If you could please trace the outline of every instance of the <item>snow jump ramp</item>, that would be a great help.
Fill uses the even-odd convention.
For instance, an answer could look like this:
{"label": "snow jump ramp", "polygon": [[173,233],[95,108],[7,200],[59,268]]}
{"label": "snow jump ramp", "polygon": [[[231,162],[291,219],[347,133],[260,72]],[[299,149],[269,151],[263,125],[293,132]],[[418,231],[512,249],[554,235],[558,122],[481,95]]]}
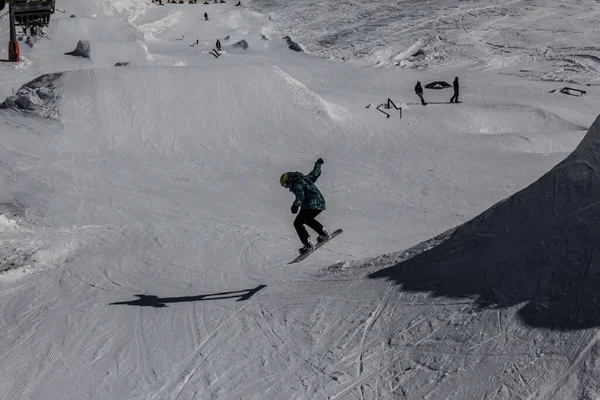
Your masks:
{"label": "snow jump ramp", "polygon": [[431,292],[431,295],[458,298],[473,298],[477,307],[514,308],[516,314],[525,325],[564,331],[600,327],[600,115],[595,121],[578,147],[563,161],[531,185],[497,204],[473,219],[460,226],[438,245],[407,260],[371,274],[370,278],[388,278],[401,285],[404,291]]}

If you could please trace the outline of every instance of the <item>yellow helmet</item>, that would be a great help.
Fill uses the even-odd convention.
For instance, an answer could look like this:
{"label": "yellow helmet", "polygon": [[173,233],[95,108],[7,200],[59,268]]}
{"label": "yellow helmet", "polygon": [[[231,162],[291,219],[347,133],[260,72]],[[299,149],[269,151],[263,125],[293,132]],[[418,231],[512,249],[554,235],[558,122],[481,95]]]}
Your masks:
{"label": "yellow helmet", "polygon": [[288,173],[287,172],[283,174],[282,174],[280,178],[280,185],[283,186],[284,186],[287,181],[288,177]]}

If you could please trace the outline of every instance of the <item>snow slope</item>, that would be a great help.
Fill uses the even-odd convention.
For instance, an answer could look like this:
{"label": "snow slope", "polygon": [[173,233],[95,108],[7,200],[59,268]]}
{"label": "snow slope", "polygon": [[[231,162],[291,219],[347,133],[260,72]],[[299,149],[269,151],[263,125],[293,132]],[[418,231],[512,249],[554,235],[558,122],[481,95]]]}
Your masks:
{"label": "snow slope", "polygon": [[[485,354],[496,359],[484,363],[486,369],[504,371],[510,378],[491,375],[481,383],[475,371],[468,372],[461,378],[470,393],[478,386],[481,393],[490,387],[500,387],[512,398],[595,398],[598,394],[597,384],[589,382],[595,374],[598,361],[598,335],[600,298],[597,294],[599,264],[597,260],[599,167],[600,117],[598,117],[577,149],[561,163],[528,187],[496,205],[448,234],[446,240],[430,249],[404,261],[372,274],[373,278],[386,277],[401,285],[404,292],[429,292],[431,297],[422,300],[419,310],[436,307],[439,299],[470,299],[461,304],[470,312],[454,315],[434,333],[427,343],[419,343],[415,352],[435,357],[437,363],[446,366],[458,364],[467,357],[478,358]],[[535,386],[522,384],[535,378],[539,381]],[[485,326],[489,329],[483,332],[474,330],[474,326]],[[454,397],[467,397],[463,390]]]}
{"label": "snow slope", "polygon": [[[292,52],[273,32],[267,16],[232,3],[160,6],[129,0],[84,3],[64,0],[65,15],[57,14],[47,31],[50,38],[23,48],[23,63],[0,65],[0,80],[8,108],[1,109],[0,179],[0,399],[449,399],[556,399],[597,397],[597,327],[594,260],[597,123],[598,95],[591,90],[581,98],[547,93],[558,85],[494,71],[444,65],[430,70],[373,68]],[[329,229],[344,228],[344,233],[298,265],[287,266],[299,247],[289,209],[294,197],[277,183],[284,171],[309,172],[318,156],[326,160],[318,182],[329,207],[319,218]],[[451,80],[460,76],[462,104],[449,105],[450,91],[425,90],[428,107],[420,106],[412,91],[415,81]],[[403,119],[389,118],[367,105],[385,102],[389,96],[403,108]],[[90,39],[93,55],[89,60],[63,55],[83,39]],[[218,59],[208,53],[219,37],[226,52]],[[246,51],[231,46],[242,38],[250,45]]]}
{"label": "snow slope", "polygon": [[308,0],[300,2],[281,0],[249,0],[249,5],[270,16],[268,28],[282,36],[289,35],[310,53],[333,59],[350,60],[362,65],[395,66],[425,68],[431,67],[454,68],[466,66],[552,81],[567,81],[580,84],[597,84],[599,51],[597,44],[597,29],[598,8],[595,0],[585,0],[567,4],[561,0],[513,0],[509,1],[487,0],[430,0],[426,2],[412,0],[396,1],[383,0],[351,1]]}

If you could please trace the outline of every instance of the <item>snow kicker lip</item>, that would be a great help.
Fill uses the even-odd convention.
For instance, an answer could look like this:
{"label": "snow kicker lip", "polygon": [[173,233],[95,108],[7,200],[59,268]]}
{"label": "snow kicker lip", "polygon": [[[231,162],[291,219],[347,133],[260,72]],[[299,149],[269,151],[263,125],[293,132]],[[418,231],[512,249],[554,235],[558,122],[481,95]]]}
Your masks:
{"label": "snow kicker lip", "polygon": [[[539,107],[535,107],[517,104],[500,104],[496,105],[486,105],[479,108],[479,112],[475,113],[472,112],[460,114],[460,123],[457,127],[459,131],[485,135],[512,133],[525,133],[530,134],[534,133],[555,132],[567,132],[584,130],[587,128],[580,125],[569,122],[558,115],[552,112]],[[509,118],[518,114],[521,118]],[[514,123],[510,121],[519,121]]]}
{"label": "snow kicker lip", "polygon": [[500,202],[473,219],[459,226],[448,239],[438,245],[411,258],[371,274],[370,278],[387,278],[402,286],[405,291],[431,292],[435,297],[474,298],[479,307],[509,308],[525,304],[517,313],[523,322],[531,326],[565,330],[585,329],[600,326],[600,298],[597,294],[597,288],[600,283],[600,263],[597,256],[600,228],[597,223],[600,213],[600,162],[597,154],[600,141],[600,115],[591,127],[579,146],[570,156],[528,187]]}

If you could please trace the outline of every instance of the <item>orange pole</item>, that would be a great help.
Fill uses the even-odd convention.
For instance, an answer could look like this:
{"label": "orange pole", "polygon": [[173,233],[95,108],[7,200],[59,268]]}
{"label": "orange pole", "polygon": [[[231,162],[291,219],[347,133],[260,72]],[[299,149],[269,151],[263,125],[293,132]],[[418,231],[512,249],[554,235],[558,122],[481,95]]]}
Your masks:
{"label": "orange pole", "polygon": [[20,62],[20,50],[18,41],[10,41],[9,43],[9,47],[8,51],[9,55],[9,58],[8,58],[10,62]]}
{"label": "orange pole", "polygon": [[11,5],[9,5],[10,31],[10,35],[8,53],[8,60],[11,62],[20,62],[20,51],[18,41],[16,35],[15,18],[13,10]]}

